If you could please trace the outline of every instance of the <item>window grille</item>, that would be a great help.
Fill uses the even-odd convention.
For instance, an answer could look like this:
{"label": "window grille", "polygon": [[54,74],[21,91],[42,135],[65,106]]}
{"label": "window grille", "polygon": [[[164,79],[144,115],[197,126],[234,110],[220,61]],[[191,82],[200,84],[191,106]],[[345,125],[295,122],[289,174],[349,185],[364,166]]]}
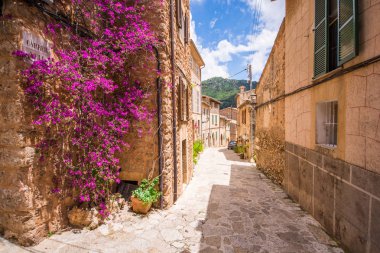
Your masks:
{"label": "window grille", "polygon": [[316,139],[318,144],[329,147],[333,148],[337,146],[338,109],[338,101],[332,101],[330,102],[323,102],[317,104],[317,114],[316,112],[317,120],[316,119],[317,126]]}

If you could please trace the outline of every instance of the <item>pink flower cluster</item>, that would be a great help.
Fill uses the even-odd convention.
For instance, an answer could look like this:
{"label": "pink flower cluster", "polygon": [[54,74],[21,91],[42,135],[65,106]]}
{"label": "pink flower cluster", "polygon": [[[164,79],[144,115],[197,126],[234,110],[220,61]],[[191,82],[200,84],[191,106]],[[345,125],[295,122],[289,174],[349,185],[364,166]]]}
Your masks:
{"label": "pink flower cluster", "polygon": [[[73,7],[90,30],[92,36],[80,36],[75,28],[64,26],[58,23],[49,25],[47,30],[56,41],[55,48],[56,59],[35,61],[23,72],[25,92],[36,113],[35,123],[45,130],[46,139],[41,142],[40,148],[48,150],[53,146],[62,147],[63,152],[61,160],[71,184],[79,192],[78,201],[96,204],[104,215],[108,214],[105,203],[109,197],[110,184],[119,183],[119,161],[116,155],[127,145],[124,138],[130,129],[132,121],[150,120],[151,114],[147,108],[140,106],[140,102],[146,95],[138,82],[130,79],[130,72],[133,67],[130,60],[132,56],[137,56],[141,51],[148,52],[152,50],[152,46],[157,42],[147,23],[141,18],[142,8],[128,6],[127,0],[94,0],[88,1],[72,0]],[[69,34],[70,45],[58,43],[60,34]],[[27,53],[18,51],[13,54],[19,58],[31,57]],[[60,192],[59,186],[52,192]]]}

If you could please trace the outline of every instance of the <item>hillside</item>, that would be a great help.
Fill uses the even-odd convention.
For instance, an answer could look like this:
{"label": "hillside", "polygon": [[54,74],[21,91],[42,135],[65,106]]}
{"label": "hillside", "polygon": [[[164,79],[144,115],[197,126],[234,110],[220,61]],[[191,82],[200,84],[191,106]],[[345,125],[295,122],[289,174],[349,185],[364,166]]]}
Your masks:
{"label": "hillside", "polygon": [[[247,91],[249,89],[249,85],[246,80],[225,79],[221,77],[214,77],[209,79],[202,82],[202,95],[206,95],[214,98],[222,102],[221,109],[232,106],[236,108],[236,104],[235,97],[239,90],[239,86],[245,86]],[[257,82],[254,81],[252,86],[256,89]]]}

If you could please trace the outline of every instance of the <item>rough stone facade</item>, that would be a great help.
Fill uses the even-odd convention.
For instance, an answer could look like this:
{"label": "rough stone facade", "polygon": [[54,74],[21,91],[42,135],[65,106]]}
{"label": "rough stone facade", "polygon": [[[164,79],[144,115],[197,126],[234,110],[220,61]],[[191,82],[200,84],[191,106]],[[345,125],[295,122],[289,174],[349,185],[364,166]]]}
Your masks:
{"label": "rough stone facade", "polygon": [[[189,20],[190,9],[188,0],[182,1],[172,1],[175,3],[182,2],[183,16],[183,25],[180,29],[177,22],[177,7],[174,8],[174,34],[175,70],[176,82],[175,80],[176,112],[174,116],[173,114],[171,68],[172,70],[171,56],[170,16],[170,1],[153,1],[147,11],[145,17],[155,32],[162,43],[162,47],[158,48],[161,67],[162,105],[162,114],[163,120],[161,128],[163,133],[163,158],[164,162],[162,178],[164,187],[163,190],[164,207],[170,207],[181,194],[184,186],[191,178],[193,170],[192,152],[193,134],[193,128],[191,116],[184,121],[180,117],[180,79],[185,85],[187,111],[192,112],[191,66],[190,65],[191,54],[190,49],[190,41],[185,40],[184,32],[185,19]],[[131,146],[129,150],[122,154],[122,168],[121,179],[128,181],[140,181],[144,178],[158,176],[158,159],[159,155],[158,146],[158,126],[156,120],[148,125],[143,126],[149,134],[137,139],[137,133],[133,132],[127,137]],[[173,139],[173,116],[177,117],[176,118],[177,157],[175,162],[174,159],[173,150],[174,146]],[[156,109],[156,92],[153,88],[151,97],[144,102]],[[138,78],[147,74],[143,65],[135,74]],[[175,183],[174,162],[177,163],[177,180]],[[149,83],[155,82],[153,75]],[[177,187],[177,193],[174,192]]]}
{"label": "rough stone facade", "polygon": [[[300,203],[302,207],[310,212],[326,229],[333,236],[352,252],[380,252],[379,234],[380,198],[378,191],[380,172],[380,136],[379,132],[380,98],[380,64],[379,60],[380,50],[380,1],[358,1],[358,30],[359,34],[358,55],[337,69],[318,78],[314,79],[314,17],[315,1],[287,0],[286,5],[285,30],[285,94],[290,94],[285,97],[285,119],[286,165],[284,187],[292,198]],[[337,145],[330,147],[317,144],[317,104],[325,101],[337,101]]]}
{"label": "rough stone facade", "polygon": [[285,89],[285,25],[283,21],[272,49],[256,89],[258,107],[256,109],[256,120],[255,143],[255,155],[257,168],[263,171],[266,175],[277,183],[282,184],[285,166],[285,152],[284,148],[285,144],[285,103],[283,98],[272,102],[271,100],[284,95]]}
{"label": "rough stone facade", "polygon": [[67,210],[73,203],[72,198],[60,198],[50,192],[54,185],[52,181],[58,170],[47,163],[42,165],[38,162],[35,146],[41,138],[41,134],[32,124],[32,109],[26,100],[18,78],[18,71],[24,68],[24,64],[17,60],[11,54],[16,50],[20,50],[22,46],[23,32],[31,33],[36,37],[42,38],[46,41],[50,41],[43,32],[47,24],[52,21],[48,17],[29,5],[24,1],[6,1],[2,1],[2,14],[5,18],[1,21],[0,38],[0,233],[7,239],[15,240],[24,245],[29,245],[37,242],[49,232],[53,232],[63,228],[67,223]]}
{"label": "rough stone facade", "polygon": [[[61,229],[67,225],[67,212],[74,203],[71,198],[59,199],[51,193],[53,176],[56,170],[48,165],[41,167],[36,164],[35,147],[40,137],[32,124],[32,109],[25,100],[17,74],[22,67],[11,54],[21,47],[23,30],[29,31],[48,41],[43,32],[51,20],[37,9],[22,1],[5,0],[1,2],[3,5],[2,14],[12,18],[2,20],[0,32],[0,174],[0,232],[5,238],[18,240],[22,245],[29,245],[37,242],[47,234]],[[170,1],[150,1],[144,18],[149,22],[162,43],[158,49],[161,66],[162,104],[162,113],[163,121],[161,126],[163,138],[163,201],[164,207],[171,206],[182,192],[184,184],[190,180],[193,171],[192,150],[192,122],[190,117],[180,120],[179,99],[185,97],[188,112],[192,112],[191,97],[190,47],[185,32],[185,22],[189,22],[190,9],[188,0],[181,1],[183,10],[182,29],[178,26],[176,8],[174,8],[175,76],[175,90],[176,108],[173,116],[171,68]],[[120,154],[122,171],[121,180],[138,181],[144,178],[158,175],[158,128],[157,117],[149,124],[137,124],[126,138],[131,147]],[[141,61],[133,75],[147,85],[151,95],[143,103],[154,111],[157,111],[156,88],[156,73],[147,73],[146,69],[154,69],[158,63],[154,60]],[[173,117],[177,119],[175,135],[177,139],[177,158],[174,157]],[[183,94],[179,94],[179,80],[180,76],[184,85]],[[138,137],[137,127],[142,127],[144,131],[143,137]],[[177,164],[177,178],[174,177],[174,164]],[[142,53],[141,58],[150,57]],[[53,2],[58,6],[61,1]],[[177,192],[174,191],[176,185]]]}

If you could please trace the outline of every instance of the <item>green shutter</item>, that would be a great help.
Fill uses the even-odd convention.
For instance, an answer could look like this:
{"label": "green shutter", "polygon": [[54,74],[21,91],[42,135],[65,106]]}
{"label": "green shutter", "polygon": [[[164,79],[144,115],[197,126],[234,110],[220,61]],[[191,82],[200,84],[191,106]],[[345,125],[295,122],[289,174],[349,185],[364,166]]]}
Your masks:
{"label": "green shutter", "polygon": [[315,32],[314,37],[315,35],[314,54],[314,76],[317,77],[320,75],[325,74],[327,71],[328,66],[327,61],[327,41],[328,37],[327,26],[327,0],[315,0]]}
{"label": "green shutter", "polygon": [[345,63],[353,58],[357,55],[357,47],[358,49],[357,43],[358,39],[357,38],[357,19],[356,15],[357,11],[357,5],[356,0],[338,0],[338,64],[339,66]]}

